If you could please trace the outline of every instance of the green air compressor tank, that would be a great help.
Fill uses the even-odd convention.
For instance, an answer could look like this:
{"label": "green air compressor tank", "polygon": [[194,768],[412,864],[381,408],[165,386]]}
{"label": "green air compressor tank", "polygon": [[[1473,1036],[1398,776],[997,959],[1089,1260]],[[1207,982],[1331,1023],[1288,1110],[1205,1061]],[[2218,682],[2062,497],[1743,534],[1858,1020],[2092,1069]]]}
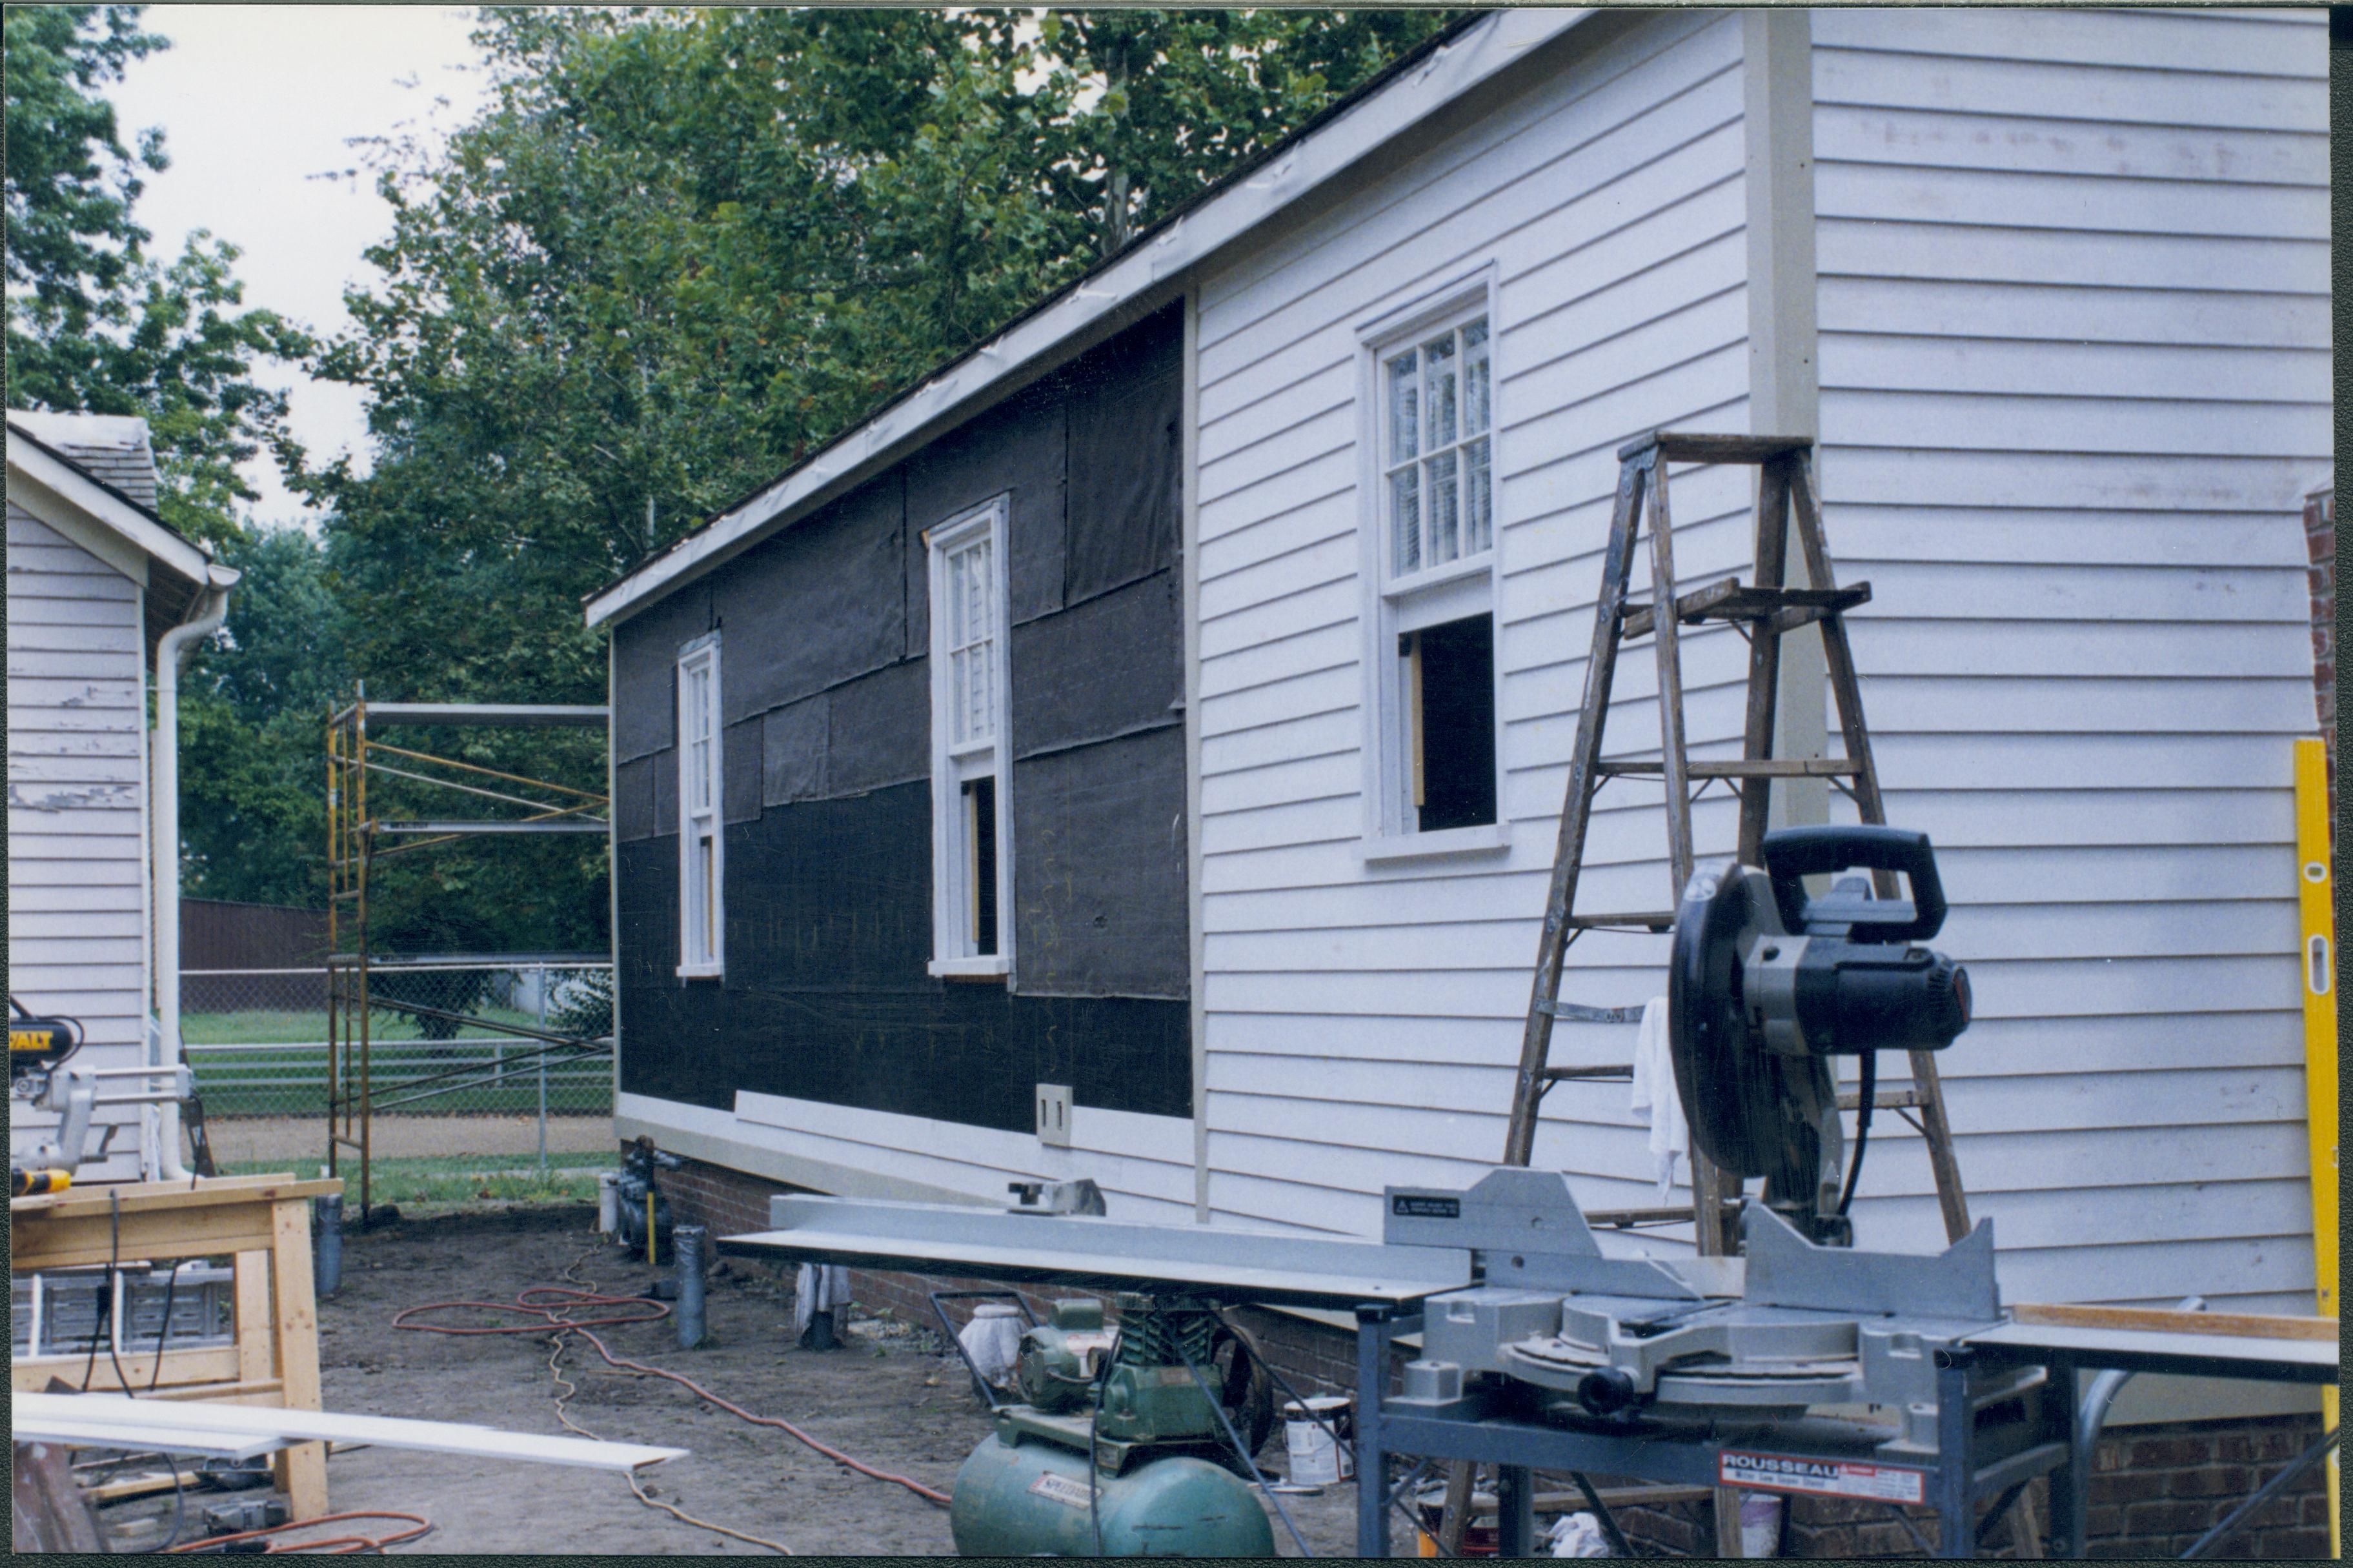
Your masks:
{"label": "green air compressor tank", "polygon": [[[951,1527],[956,1551],[965,1556],[1094,1555],[1095,1546],[1090,1521],[1087,1455],[1022,1431],[1009,1421],[978,1445],[961,1469],[954,1488]],[[1248,1484],[1214,1462],[1192,1455],[1163,1454],[1137,1459],[1120,1475],[1098,1475],[1097,1510],[1103,1554],[1114,1556],[1273,1557],[1275,1553],[1269,1520]]]}

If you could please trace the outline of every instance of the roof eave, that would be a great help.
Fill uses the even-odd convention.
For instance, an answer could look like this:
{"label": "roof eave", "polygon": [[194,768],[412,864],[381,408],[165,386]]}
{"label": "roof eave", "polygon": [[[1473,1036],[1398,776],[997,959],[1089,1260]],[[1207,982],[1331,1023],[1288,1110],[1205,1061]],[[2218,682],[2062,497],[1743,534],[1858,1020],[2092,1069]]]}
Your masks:
{"label": "roof eave", "polygon": [[1319,192],[1421,121],[1592,15],[1592,9],[1525,7],[1490,13],[1480,25],[1444,41],[1428,58],[1137,240],[1133,247],[818,453],[589,599],[584,618],[590,626],[614,620],[714,566],[914,449],[989,393],[1013,389],[1051,366],[1042,363],[1113,315],[1179,283],[1191,269],[1311,194]]}
{"label": "roof eave", "polygon": [[36,483],[51,491],[157,563],[197,586],[208,583],[213,563],[200,548],[119,490],[100,480],[14,423],[7,426],[7,463]]}

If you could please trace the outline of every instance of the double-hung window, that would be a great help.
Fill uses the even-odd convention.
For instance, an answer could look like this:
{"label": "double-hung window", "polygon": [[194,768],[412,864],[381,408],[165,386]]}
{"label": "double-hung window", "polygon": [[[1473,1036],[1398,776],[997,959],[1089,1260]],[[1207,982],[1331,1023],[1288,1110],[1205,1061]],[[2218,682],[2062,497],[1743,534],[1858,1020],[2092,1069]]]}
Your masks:
{"label": "double-hung window", "polygon": [[715,977],[723,973],[723,800],[719,639],[715,632],[685,646],[678,662],[680,885],[681,896],[680,976]]}
{"label": "double-hung window", "polygon": [[931,530],[927,536],[932,672],[934,942],[931,973],[945,976],[1004,975],[1009,972],[1011,951],[1008,715],[1008,595],[1005,566],[1008,506],[1002,497]]}
{"label": "double-hung window", "polygon": [[1495,496],[1490,309],[1484,284],[1400,322],[1377,324],[1363,334],[1367,374],[1366,554],[1370,585],[1366,858],[1497,847],[1503,841],[1499,808],[1494,609]]}

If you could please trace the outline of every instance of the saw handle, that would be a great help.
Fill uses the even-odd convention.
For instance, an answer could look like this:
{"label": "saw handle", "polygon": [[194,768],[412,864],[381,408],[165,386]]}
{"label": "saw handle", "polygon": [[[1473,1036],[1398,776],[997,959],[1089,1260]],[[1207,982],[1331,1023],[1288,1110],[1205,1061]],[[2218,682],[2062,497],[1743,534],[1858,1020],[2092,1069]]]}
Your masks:
{"label": "saw handle", "polygon": [[[1810,919],[1852,921],[1850,939],[1858,942],[1921,941],[1936,936],[1947,912],[1931,843],[1926,833],[1876,825],[1833,825],[1786,828],[1765,835],[1759,849],[1783,923],[1793,934],[1806,931]],[[1833,872],[1851,868],[1903,873],[1910,883],[1911,901],[1876,900],[1841,903],[1834,918],[1829,909],[1812,907],[1801,882],[1804,876]],[[1887,919],[1856,918],[1865,911],[1876,914],[1884,910]]]}

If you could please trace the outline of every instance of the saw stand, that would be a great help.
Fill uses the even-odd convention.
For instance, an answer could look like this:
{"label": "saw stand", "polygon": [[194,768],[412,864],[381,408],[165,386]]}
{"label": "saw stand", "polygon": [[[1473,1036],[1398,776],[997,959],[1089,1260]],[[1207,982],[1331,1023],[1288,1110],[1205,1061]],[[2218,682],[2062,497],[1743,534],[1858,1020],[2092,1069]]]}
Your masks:
{"label": "saw stand", "polygon": [[[1630,1065],[1553,1066],[1549,1059],[1555,1021],[1635,1023],[1640,1008],[1600,1008],[1562,1003],[1558,997],[1567,948],[1588,929],[1666,932],[1695,863],[1691,810],[1695,795],[1722,780],[1739,788],[1738,859],[1757,865],[1772,781],[1820,777],[1852,796],[1863,824],[1886,821],[1842,614],[1870,599],[1869,584],[1837,587],[1826,546],[1804,437],[1652,432],[1620,448],[1620,467],[1583,696],[1504,1153],[1504,1164],[1529,1163],[1542,1097],[1554,1084],[1569,1079],[1630,1080]],[[1640,912],[1585,912],[1577,906],[1580,875],[1596,795],[1612,777],[1656,776],[1664,784],[1669,872],[1667,908]],[[1677,593],[1668,489],[1669,463],[1747,464],[1759,468],[1753,586],[1734,578],[1687,593]],[[1743,628],[1750,645],[1743,751],[1738,761],[1691,761],[1687,752],[1678,637],[1682,626],[1723,620]],[[1836,701],[1844,756],[1821,758],[1773,757],[1782,637],[1791,631],[1819,624],[1831,691]],[[1919,1113],[1948,1241],[1957,1241],[1971,1229],[1933,1053],[1910,1052],[1911,1088],[1877,1089],[1872,1108]],[[1620,647],[1647,635],[1655,645],[1661,718],[1662,752],[1658,760],[1603,757],[1602,741]],[[1595,1226],[1694,1221],[1697,1249],[1704,1256],[1735,1252],[1740,1187],[1692,1150],[1694,1206],[1594,1212]],[[1630,574],[1647,502],[1653,594],[1649,604],[1629,603]],[[1792,521],[1810,587],[1785,584]],[[1878,872],[1876,896],[1894,897],[1893,878]],[[1841,1109],[1858,1109],[1857,1097],[1841,1095]]]}

